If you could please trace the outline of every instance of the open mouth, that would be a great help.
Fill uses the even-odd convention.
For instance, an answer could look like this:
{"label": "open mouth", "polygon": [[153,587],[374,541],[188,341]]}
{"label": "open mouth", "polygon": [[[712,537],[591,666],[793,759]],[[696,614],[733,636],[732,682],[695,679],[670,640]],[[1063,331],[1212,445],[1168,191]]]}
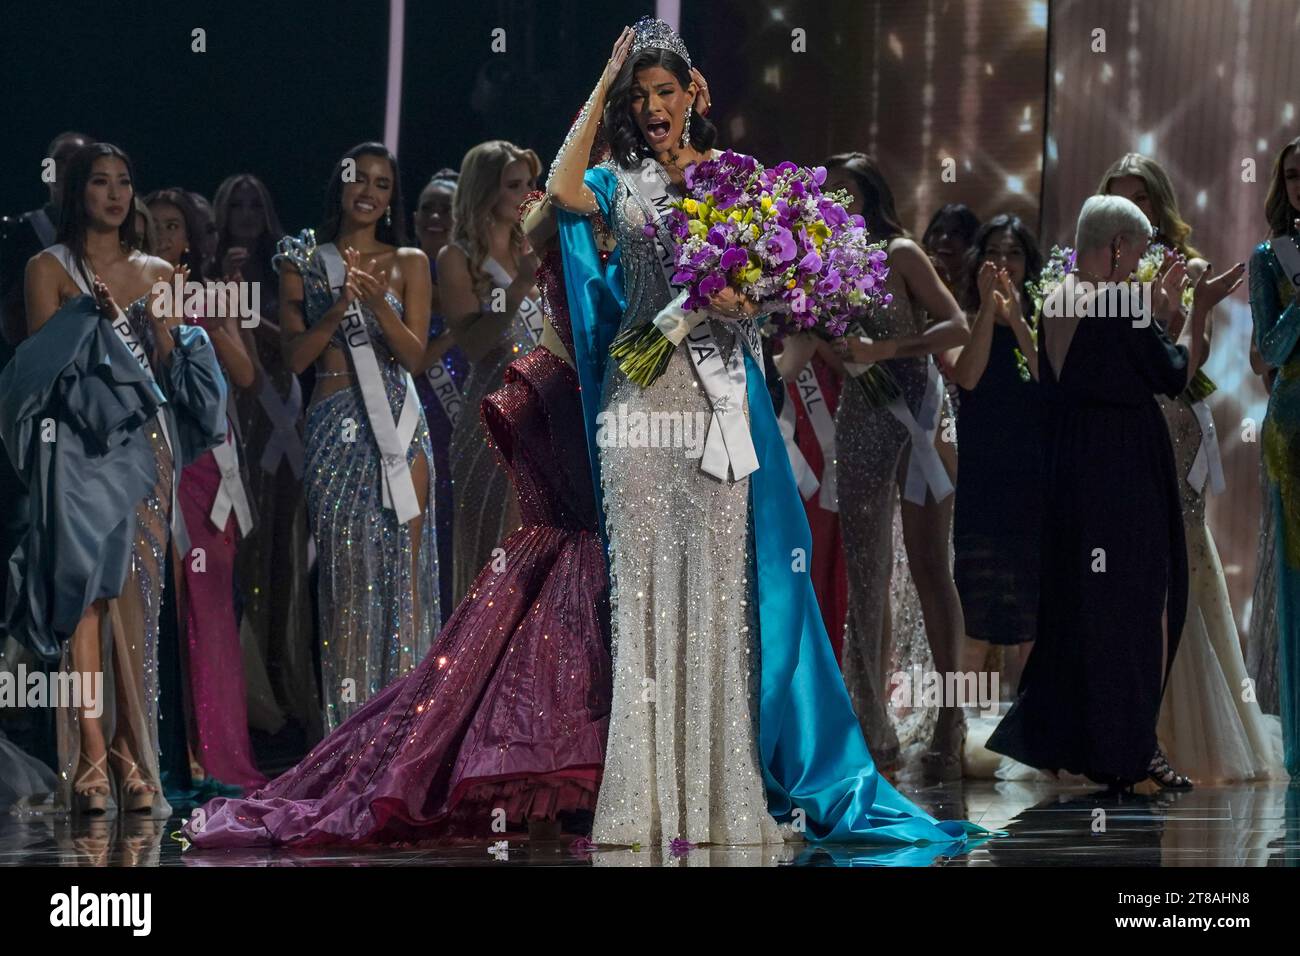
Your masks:
{"label": "open mouth", "polygon": [[654,119],[646,123],[645,130],[647,138],[651,146],[657,147],[667,142],[670,128],[670,123],[665,119]]}
{"label": "open mouth", "polygon": [[375,211],[377,207],[372,203],[365,200],[359,200],[354,204],[354,208],[359,212],[364,214],[368,214]]}

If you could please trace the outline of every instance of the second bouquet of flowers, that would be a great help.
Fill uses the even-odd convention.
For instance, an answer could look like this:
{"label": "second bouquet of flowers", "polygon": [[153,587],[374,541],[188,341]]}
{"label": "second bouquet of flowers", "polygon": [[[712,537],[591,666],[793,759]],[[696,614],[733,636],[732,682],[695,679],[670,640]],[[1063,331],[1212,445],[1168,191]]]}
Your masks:
{"label": "second bouquet of flowers", "polygon": [[883,244],[871,242],[862,217],[846,212],[847,194],[822,191],[825,168],[808,169],[789,162],[763,169],[753,158],[728,151],[717,157],[686,169],[687,197],[673,202],[667,224],[675,246],[673,283],[683,287],[677,297],[655,320],[619,333],[609,352],[627,376],[644,387],[662,375],[675,348],[695,326],[706,319],[713,297],[729,288],[754,303],[760,311],[778,314],[786,331],[818,331],[833,338],[844,334],[855,317],[891,300],[884,286],[889,271]]}

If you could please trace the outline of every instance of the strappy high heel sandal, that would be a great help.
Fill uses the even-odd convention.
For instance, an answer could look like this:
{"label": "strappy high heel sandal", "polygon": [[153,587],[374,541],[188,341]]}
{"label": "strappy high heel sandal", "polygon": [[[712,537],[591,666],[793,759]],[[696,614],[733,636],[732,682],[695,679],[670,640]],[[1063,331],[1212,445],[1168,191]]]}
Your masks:
{"label": "strappy high heel sandal", "polygon": [[89,766],[74,782],[74,801],[76,813],[99,816],[107,814],[110,783],[106,770],[107,754],[94,761],[84,754],[83,758]]}
{"label": "strappy high heel sandal", "polygon": [[1148,767],[1148,779],[1163,789],[1187,791],[1193,789],[1193,782],[1189,777],[1176,773],[1169,764],[1167,758],[1161,749],[1157,748]]}
{"label": "strappy high heel sandal", "polygon": [[137,763],[116,748],[111,748],[110,753],[128,767],[125,773],[120,775],[118,780],[119,790],[119,803],[123,811],[135,813],[149,812],[152,808],[157,788],[144,779]]}
{"label": "strappy high heel sandal", "polygon": [[949,739],[947,747],[931,749],[921,755],[921,761],[925,778],[929,783],[946,783],[961,780],[964,772],[963,763],[964,750],[968,732],[968,724],[963,713],[961,713]]}

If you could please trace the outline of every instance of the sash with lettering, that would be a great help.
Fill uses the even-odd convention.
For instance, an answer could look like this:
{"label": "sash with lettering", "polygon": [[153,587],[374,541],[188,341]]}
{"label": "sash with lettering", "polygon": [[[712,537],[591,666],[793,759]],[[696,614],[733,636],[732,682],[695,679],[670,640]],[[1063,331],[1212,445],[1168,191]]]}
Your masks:
{"label": "sash with lettering", "polygon": [[[936,502],[944,500],[954,489],[934,443],[939,426],[944,390],[942,379],[931,356],[926,356],[926,385],[918,419],[911,411],[902,394],[884,406],[909,432],[911,446],[903,494],[904,500],[923,506],[927,499],[927,489],[932,492]],[[864,373],[869,366],[855,363],[845,363],[845,369],[852,378]]]}
{"label": "sash with lettering", "polygon": [[[525,296],[521,301],[516,313],[524,326],[534,346],[540,341],[543,329],[544,317],[539,299],[535,297]],[[490,255],[483,261],[483,267],[498,288],[505,290],[513,281],[502,265]]]}
{"label": "sash with lettering", "polygon": [[[120,307],[112,323],[113,331],[139,365],[161,391],[145,347],[136,335],[126,315]],[[171,494],[171,527],[174,545],[178,554],[189,554],[189,541],[181,510],[177,504],[177,488],[182,468],[173,466]],[[94,297],[93,291],[89,286],[70,248],[60,243],[49,247],[44,251],[56,258],[83,294]],[[169,431],[166,413],[159,413],[157,418],[162,434],[170,452],[175,460],[175,446]]]}
{"label": "sash with lettering", "polygon": [[818,500],[818,506],[827,511],[838,512],[835,437],[835,426],[819,382],[813,362],[809,361],[793,382],[802,406],[812,426],[817,443],[821,452],[823,463]]}
{"label": "sash with lettering", "polygon": [[1300,248],[1298,244],[1300,240],[1290,237],[1275,237],[1270,240],[1270,245],[1282,269],[1295,290],[1297,297],[1300,297]]}
{"label": "sash with lettering", "polygon": [[[687,313],[682,309],[687,293],[682,289],[660,314],[677,311],[679,321],[693,326],[684,338],[688,353],[709,399],[713,411],[701,460],[701,469],[719,480],[727,480],[728,470],[737,481],[758,469],[759,463],[744,411],[747,382],[742,348],[734,348],[729,361],[724,361],[704,312]],[[668,180],[660,165],[651,158],[646,158],[638,171],[619,171],[631,194],[636,197],[658,238],[657,249],[665,279],[671,289],[678,289],[671,278],[676,271],[674,260],[675,243],[668,229],[667,217],[672,200],[667,191]],[[735,323],[743,341],[761,370],[763,366],[761,342],[756,324],[748,317]]]}
{"label": "sash with lettering", "polygon": [[425,376],[445,415],[453,428],[457,425],[463,403],[463,397],[460,389],[448,368],[442,361],[437,361],[426,371]]}
{"label": "sash with lettering", "polygon": [[[404,371],[405,394],[399,418],[394,421],[377,358],[375,354],[360,301],[355,299],[349,306],[340,327],[346,340],[369,423],[375,436],[380,459],[383,506],[394,510],[400,524],[406,524],[421,514],[406,454],[419,422],[419,404],[412,377]],[[317,250],[325,266],[330,286],[336,296],[341,294],[346,278],[346,267],[339,251],[333,243],[318,245]]]}

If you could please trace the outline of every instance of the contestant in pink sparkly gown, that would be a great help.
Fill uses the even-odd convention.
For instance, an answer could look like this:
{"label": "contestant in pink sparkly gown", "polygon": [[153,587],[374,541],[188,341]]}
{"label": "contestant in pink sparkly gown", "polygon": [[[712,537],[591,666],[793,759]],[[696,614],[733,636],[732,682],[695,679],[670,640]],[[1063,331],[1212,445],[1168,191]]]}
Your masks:
{"label": "contestant in pink sparkly gown", "polygon": [[610,695],[607,572],[595,511],[576,375],[563,356],[573,353],[558,250],[544,260],[537,276],[550,325],[540,347],[508,366],[503,386],[483,400],[482,417],[519,496],[523,526],[504,541],[504,557],[485,566],[415,672],[385,688],[312,751],[299,765],[246,799],[213,799],[185,825],[185,836],[198,848],[286,845],[394,843],[449,836],[492,836],[538,820],[582,823],[582,812],[593,810],[603,764]]}
{"label": "contestant in pink sparkly gown", "polygon": [[[215,507],[222,484],[222,471],[217,456],[236,469],[243,452],[237,431],[229,418],[225,443],[203,454],[182,471],[177,497],[189,539],[187,552],[178,554],[180,609],[189,692],[190,746],[203,771],[221,782],[251,789],[266,782],[253,761],[247,721],[246,693],[241,647],[235,613],[233,575],[238,536],[251,530],[252,517],[243,476],[235,473],[226,482],[222,508]],[[201,282],[204,272],[197,237],[201,235],[201,216],[187,192],[177,187],[152,192],[145,200],[158,225],[158,255],[174,265],[189,267],[190,281]],[[254,382],[254,368],[242,342],[237,318],[232,314],[225,318],[188,318],[207,329],[226,377],[235,388],[246,388]],[[221,520],[220,528],[213,522],[214,515]]]}

